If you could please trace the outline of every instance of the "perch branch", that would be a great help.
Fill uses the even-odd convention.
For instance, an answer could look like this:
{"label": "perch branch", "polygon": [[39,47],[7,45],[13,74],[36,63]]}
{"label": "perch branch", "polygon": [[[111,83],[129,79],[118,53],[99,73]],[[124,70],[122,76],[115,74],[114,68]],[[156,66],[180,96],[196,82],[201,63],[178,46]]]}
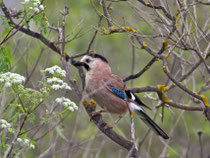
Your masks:
{"label": "perch branch", "polygon": [[[106,124],[102,119],[102,116],[101,115],[97,115],[93,117],[92,116],[92,120],[95,124],[100,130],[102,132],[107,136],[113,141],[126,149],[130,151],[131,151],[131,157],[136,157],[137,153],[136,149],[134,147],[134,143],[127,140],[120,136],[115,132],[111,129],[109,128],[105,128]],[[84,103],[83,104],[89,116],[91,117],[91,114],[95,109],[93,104],[86,101],[86,100],[82,102]]]}

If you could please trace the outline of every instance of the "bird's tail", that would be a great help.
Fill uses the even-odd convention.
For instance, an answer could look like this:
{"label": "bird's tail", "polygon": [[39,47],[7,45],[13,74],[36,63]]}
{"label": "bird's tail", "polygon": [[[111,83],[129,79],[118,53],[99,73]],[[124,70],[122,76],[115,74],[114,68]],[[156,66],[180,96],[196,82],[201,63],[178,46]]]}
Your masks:
{"label": "bird's tail", "polygon": [[130,105],[131,110],[134,110],[137,115],[142,119],[147,126],[151,128],[151,130],[165,139],[168,139],[169,138],[167,134],[151,119],[144,111],[141,107],[138,106],[133,103],[128,104]]}

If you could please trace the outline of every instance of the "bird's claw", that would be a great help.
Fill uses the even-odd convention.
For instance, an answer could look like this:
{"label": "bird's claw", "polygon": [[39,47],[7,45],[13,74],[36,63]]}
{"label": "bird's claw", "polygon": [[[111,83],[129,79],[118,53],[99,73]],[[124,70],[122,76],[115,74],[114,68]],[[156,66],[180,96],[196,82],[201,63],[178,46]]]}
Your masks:
{"label": "bird's claw", "polygon": [[104,126],[104,128],[105,130],[110,129],[114,128],[112,127],[114,126],[111,126],[107,124]]}

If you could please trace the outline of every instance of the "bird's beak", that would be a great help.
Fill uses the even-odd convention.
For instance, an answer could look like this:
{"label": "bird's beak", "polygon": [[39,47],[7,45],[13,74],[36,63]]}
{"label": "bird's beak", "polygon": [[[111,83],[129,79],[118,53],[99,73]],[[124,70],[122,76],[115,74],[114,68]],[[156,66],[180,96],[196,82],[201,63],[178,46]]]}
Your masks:
{"label": "bird's beak", "polygon": [[79,61],[72,60],[72,65],[76,66],[76,67],[80,66],[84,66],[84,63]]}
{"label": "bird's beak", "polygon": [[88,65],[84,62],[81,61],[83,60],[77,61],[73,60],[72,59],[71,64],[75,66],[75,67],[84,66],[84,67],[88,72],[90,69],[89,65]]}

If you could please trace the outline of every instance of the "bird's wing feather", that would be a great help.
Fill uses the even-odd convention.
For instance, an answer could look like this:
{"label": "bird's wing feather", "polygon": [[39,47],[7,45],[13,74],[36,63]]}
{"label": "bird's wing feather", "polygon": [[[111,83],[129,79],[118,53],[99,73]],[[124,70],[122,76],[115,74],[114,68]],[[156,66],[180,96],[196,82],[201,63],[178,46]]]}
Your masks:
{"label": "bird's wing feather", "polygon": [[125,95],[123,91],[124,90],[120,90],[114,87],[110,87],[110,90],[116,95],[122,99],[128,98],[127,97],[127,95],[125,98]]}
{"label": "bird's wing feather", "polygon": [[151,110],[151,109],[142,102],[140,98],[129,90],[126,89],[124,83],[121,78],[113,74],[109,77],[110,78],[104,79],[105,87],[110,91],[120,98],[126,100],[124,99],[129,99],[131,101],[135,102],[139,105],[143,106]]}
{"label": "bird's wing feather", "polygon": [[104,79],[104,83],[106,88],[117,96],[121,98],[122,99],[128,98],[127,97],[123,90],[124,88],[124,84],[122,80],[117,76],[112,74],[109,78]]}
{"label": "bird's wing feather", "polygon": [[136,105],[140,105],[145,107],[151,110],[151,108],[144,104],[138,96],[133,93],[129,90],[127,90],[125,91],[129,99],[130,99],[134,102],[138,104]]}

